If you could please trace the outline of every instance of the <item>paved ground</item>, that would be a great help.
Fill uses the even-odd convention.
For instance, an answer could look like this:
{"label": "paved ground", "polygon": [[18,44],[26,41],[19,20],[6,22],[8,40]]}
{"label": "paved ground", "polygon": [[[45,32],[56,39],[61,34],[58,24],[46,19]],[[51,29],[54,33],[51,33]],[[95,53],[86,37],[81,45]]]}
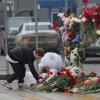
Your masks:
{"label": "paved ground", "polygon": [[35,92],[31,90],[27,89],[21,89],[17,88],[16,82],[14,82],[12,86],[13,86],[13,90],[6,89],[6,88],[1,85],[1,80],[0,83],[0,89],[1,87],[0,92],[0,100],[8,100],[6,99],[13,100],[100,100],[100,93],[92,94],[76,94],[62,93],[53,93],[39,92]]}

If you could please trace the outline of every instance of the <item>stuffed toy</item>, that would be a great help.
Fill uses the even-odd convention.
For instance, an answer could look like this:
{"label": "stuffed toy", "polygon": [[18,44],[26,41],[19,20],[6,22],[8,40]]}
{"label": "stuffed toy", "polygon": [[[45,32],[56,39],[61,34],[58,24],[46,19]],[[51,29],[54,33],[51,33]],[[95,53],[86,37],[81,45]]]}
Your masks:
{"label": "stuffed toy", "polygon": [[71,51],[70,56],[70,61],[73,67],[76,67],[77,66],[76,61],[79,55],[78,54],[78,48],[75,48],[75,49]]}
{"label": "stuffed toy", "polygon": [[45,66],[47,66],[51,69],[61,69],[63,66],[63,64],[61,56],[58,54],[53,52],[49,52],[45,54],[44,57],[43,56],[38,66],[38,67],[41,72],[41,69]]}

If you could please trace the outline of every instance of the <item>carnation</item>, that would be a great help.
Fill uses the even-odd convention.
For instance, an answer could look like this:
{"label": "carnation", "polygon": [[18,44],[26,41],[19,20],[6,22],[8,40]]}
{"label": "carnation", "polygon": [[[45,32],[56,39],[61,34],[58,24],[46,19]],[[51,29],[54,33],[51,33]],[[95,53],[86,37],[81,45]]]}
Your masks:
{"label": "carnation", "polygon": [[87,18],[83,17],[82,16],[82,20],[81,18],[82,22],[86,22],[87,20]]}

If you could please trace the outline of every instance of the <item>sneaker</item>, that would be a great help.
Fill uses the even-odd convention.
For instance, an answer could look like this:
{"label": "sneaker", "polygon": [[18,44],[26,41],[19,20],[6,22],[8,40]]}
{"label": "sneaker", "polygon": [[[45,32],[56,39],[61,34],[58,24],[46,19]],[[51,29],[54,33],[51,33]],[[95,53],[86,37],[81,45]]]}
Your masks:
{"label": "sneaker", "polygon": [[23,88],[23,86],[24,88],[23,83],[18,83],[18,87],[21,88]]}
{"label": "sneaker", "polygon": [[2,84],[3,86],[9,89],[12,89],[11,84],[6,81],[5,80]]}

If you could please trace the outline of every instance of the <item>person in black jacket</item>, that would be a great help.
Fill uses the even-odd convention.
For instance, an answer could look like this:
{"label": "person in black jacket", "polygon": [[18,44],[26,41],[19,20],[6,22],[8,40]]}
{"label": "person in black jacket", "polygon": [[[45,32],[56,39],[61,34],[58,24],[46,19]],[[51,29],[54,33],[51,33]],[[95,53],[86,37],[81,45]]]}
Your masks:
{"label": "person in black jacket", "polygon": [[37,81],[38,82],[42,82],[43,80],[39,78],[39,76],[33,64],[34,60],[37,59],[38,59],[44,56],[44,50],[41,48],[36,49],[38,50],[33,51],[32,49],[28,48],[16,47],[18,48],[15,48],[9,51],[6,58],[7,58],[8,61],[11,65],[14,72],[12,75],[10,75],[6,81],[6,83],[5,81],[2,85],[8,88],[11,88],[10,83],[12,83],[17,77],[18,79],[18,86],[21,87],[23,86],[25,74],[26,71],[25,64],[28,64],[30,70],[33,76]]}

